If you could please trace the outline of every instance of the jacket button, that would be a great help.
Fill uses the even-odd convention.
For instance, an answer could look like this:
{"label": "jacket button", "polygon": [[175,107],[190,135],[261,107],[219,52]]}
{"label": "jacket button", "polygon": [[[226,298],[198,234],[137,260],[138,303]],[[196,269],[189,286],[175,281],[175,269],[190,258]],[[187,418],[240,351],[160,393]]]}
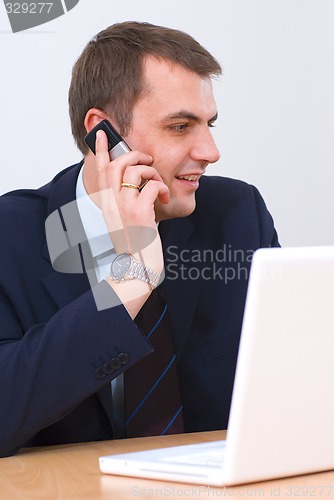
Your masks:
{"label": "jacket button", "polygon": [[110,362],[109,363],[113,370],[117,370],[121,367],[122,363],[121,363],[120,359],[116,358],[112,358]]}
{"label": "jacket button", "polygon": [[118,358],[120,361],[122,365],[124,365],[128,363],[129,361],[129,355],[126,353],[120,353],[118,356]]}
{"label": "jacket button", "polygon": [[104,371],[102,367],[98,367],[95,371],[95,377],[98,379],[102,379],[106,376],[105,375]]}
{"label": "jacket button", "polygon": [[111,366],[110,362],[108,362],[104,364],[103,369],[104,374],[109,374],[113,372],[114,371],[112,367]]}

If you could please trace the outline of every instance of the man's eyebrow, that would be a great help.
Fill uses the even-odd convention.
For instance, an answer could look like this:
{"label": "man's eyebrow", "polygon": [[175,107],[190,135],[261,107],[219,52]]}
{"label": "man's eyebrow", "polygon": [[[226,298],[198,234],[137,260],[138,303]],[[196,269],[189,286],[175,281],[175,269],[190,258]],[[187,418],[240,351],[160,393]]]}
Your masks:
{"label": "man's eyebrow", "polygon": [[[191,120],[196,122],[200,122],[201,121],[200,117],[190,112],[181,110],[177,112],[166,115],[163,119],[164,122],[167,122],[171,120],[180,119],[186,119]],[[213,117],[208,120],[208,124],[209,123],[216,121],[218,117],[218,113],[216,113]]]}

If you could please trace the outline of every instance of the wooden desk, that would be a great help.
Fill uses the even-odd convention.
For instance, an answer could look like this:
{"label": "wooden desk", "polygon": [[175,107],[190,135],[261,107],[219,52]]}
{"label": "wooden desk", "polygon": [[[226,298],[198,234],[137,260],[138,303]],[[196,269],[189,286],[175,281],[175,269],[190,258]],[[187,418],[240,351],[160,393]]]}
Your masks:
{"label": "wooden desk", "polygon": [[212,499],[233,497],[260,498],[320,498],[324,499],[334,497],[334,471],[307,475],[297,477],[227,488],[217,488],[202,486],[104,475],[99,472],[98,457],[102,455],[175,445],[215,440],[225,438],[225,431],[216,431],[191,434],[120,440],[27,449],[13,457],[0,459],[0,500],[51,499],[107,499],[120,500],[124,499],[181,498],[191,497]]}

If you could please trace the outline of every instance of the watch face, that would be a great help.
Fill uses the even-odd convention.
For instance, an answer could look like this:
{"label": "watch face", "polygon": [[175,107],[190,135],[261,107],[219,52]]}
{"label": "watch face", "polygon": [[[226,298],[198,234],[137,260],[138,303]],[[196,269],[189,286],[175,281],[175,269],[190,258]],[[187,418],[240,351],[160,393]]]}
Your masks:
{"label": "watch face", "polygon": [[111,265],[111,275],[116,279],[120,279],[127,275],[131,265],[131,257],[127,254],[122,254],[117,256],[114,260]]}

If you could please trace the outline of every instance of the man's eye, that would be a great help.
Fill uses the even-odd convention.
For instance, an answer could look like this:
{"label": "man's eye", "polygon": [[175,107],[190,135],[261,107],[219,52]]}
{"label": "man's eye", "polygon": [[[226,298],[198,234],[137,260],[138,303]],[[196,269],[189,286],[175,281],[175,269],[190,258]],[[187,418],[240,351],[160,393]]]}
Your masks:
{"label": "man's eye", "polygon": [[208,127],[210,128],[214,128],[216,126],[215,122],[210,122],[212,123],[208,123]]}
{"label": "man's eye", "polygon": [[176,132],[181,132],[185,130],[188,126],[188,124],[175,124],[177,125],[172,125],[171,124],[170,129]]}

